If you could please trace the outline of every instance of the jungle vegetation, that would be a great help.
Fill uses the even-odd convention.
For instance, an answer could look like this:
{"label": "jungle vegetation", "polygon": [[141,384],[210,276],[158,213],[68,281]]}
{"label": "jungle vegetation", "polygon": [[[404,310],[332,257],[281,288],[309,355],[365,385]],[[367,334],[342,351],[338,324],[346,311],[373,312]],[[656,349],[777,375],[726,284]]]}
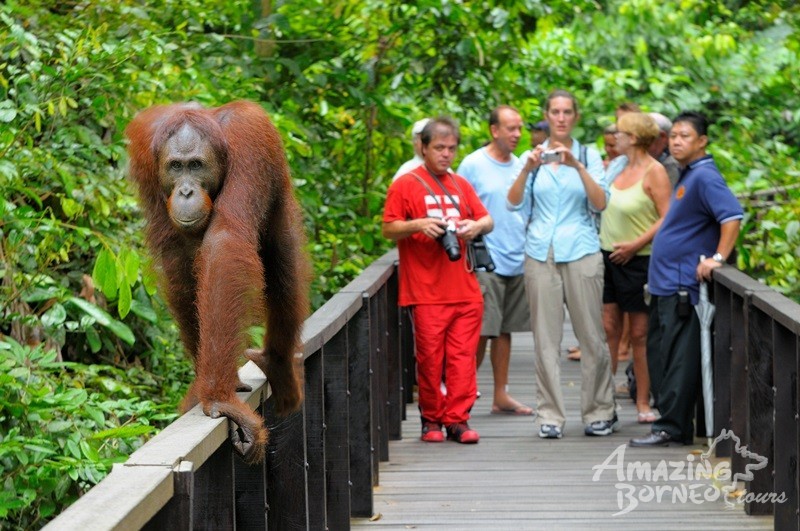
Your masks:
{"label": "jungle vegetation", "polygon": [[797,185],[800,130],[800,13],[794,2],[753,0],[466,1],[308,0],[6,0],[0,3],[0,482],[0,528],[36,529],[103,477],[119,461],[172,419],[192,373],[158,289],[151,262],[143,247],[142,220],[126,171],[124,128],[136,112],[156,103],[193,100],[212,107],[236,99],[256,100],[270,113],[284,140],[309,239],[308,250],[314,265],[313,304],[317,307],[391,246],[379,235],[382,204],[392,173],[411,153],[409,126],[421,117],[447,113],[461,121],[463,142],[456,161],[488,140],[487,121],[490,108],[504,102],[518,107],[529,122],[541,120],[543,99],[551,89],[566,88],[578,95],[582,117],[576,136],[602,149],[602,128],[612,121],[615,106],[626,100],[671,116],[684,109],[703,109],[713,120],[711,149],[731,188],[740,196],[747,212],[737,247],[739,268],[791,297],[800,298],[800,189]]}

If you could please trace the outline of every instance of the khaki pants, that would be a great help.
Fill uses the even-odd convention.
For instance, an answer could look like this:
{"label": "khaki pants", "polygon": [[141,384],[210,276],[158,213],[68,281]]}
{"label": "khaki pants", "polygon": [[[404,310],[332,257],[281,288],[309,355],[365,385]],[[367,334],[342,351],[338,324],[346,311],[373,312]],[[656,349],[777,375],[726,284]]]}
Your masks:
{"label": "khaki pants", "polygon": [[602,322],[603,263],[600,252],[566,263],[554,263],[552,246],[545,263],[526,257],[524,273],[531,312],[531,325],[535,342],[538,413],[541,424],[551,424],[563,427],[566,419],[560,380],[560,348],[563,335],[564,307],[566,303],[581,350],[581,371],[582,375],[581,406],[582,419],[585,424],[600,420],[611,420],[615,412],[613,379],[610,368],[610,355]]}

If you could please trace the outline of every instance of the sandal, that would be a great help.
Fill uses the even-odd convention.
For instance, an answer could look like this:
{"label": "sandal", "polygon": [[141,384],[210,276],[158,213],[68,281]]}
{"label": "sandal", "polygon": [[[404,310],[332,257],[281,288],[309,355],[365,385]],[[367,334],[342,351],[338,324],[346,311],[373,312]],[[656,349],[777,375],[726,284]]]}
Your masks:
{"label": "sandal", "polygon": [[643,424],[653,423],[657,420],[654,412],[652,410],[647,412],[639,412],[637,415],[638,419],[638,423]]}

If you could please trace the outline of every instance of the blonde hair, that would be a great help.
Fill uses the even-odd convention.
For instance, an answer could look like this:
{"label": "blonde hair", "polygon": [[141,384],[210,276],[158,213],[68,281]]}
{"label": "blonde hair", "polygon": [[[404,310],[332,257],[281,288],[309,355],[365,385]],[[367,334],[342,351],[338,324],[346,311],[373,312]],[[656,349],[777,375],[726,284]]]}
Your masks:
{"label": "blonde hair", "polygon": [[647,114],[639,112],[633,112],[622,115],[617,123],[617,130],[627,132],[636,136],[637,140],[635,145],[639,146],[646,149],[659,137],[660,130],[655,120]]}

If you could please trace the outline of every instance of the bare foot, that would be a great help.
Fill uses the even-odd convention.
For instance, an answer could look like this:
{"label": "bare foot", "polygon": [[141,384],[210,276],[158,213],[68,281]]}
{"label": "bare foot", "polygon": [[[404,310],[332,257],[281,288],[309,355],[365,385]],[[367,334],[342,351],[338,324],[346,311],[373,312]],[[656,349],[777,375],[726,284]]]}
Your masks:
{"label": "bare foot", "polygon": [[491,409],[491,414],[529,416],[534,414],[534,410],[530,407],[519,402],[509,396],[504,400],[495,400]]}

